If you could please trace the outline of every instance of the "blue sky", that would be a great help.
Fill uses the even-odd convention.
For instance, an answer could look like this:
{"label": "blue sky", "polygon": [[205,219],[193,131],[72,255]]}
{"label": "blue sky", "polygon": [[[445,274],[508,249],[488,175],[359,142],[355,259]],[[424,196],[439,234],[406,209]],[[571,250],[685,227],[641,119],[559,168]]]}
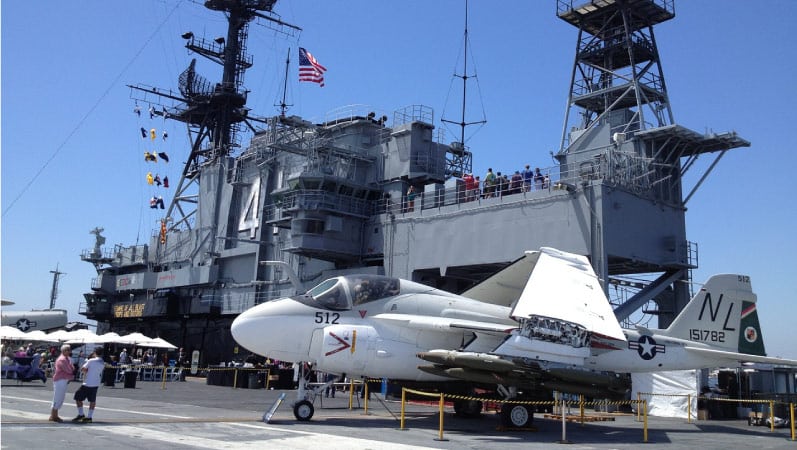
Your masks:
{"label": "blue sky", "polygon": [[[97,273],[78,256],[94,244],[90,229],[104,226],[107,245],[145,243],[155,231],[159,212],[150,210],[146,200],[156,192],[144,182],[149,169],[176,182],[188,152],[184,129],[173,123],[136,117],[127,83],[173,89],[191,59],[179,35],[188,30],[209,39],[224,34],[225,21],[196,2],[169,0],[115,2],[88,0],[80,3],[7,1],[2,4],[2,296],[15,302],[14,310],[48,307],[53,269],[64,271],[56,306],[69,310],[70,320],[82,320],[77,310]],[[797,160],[793,131],[797,122],[797,52],[791,30],[797,19],[797,1],[771,0],[755,3],[722,0],[676,1],[676,18],[655,28],[675,121],[697,131],[736,131],[753,146],[728,152],[687,206],[688,239],[698,244],[700,265],[693,278],[701,282],[714,273],[749,273],[759,300],[759,313],[769,354],[797,358],[794,342],[797,237],[794,177]],[[249,51],[256,65],[246,73],[245,86],[251,90],[248,106],[261,117],[277,113],[287,48],[293,49],[288,89],[291,113],[316,121],[341,105],[364,104],[386,114],[407,105],[422,104],[434,108],[436,125],[441,117],[458,119],[460,85],[452,77],[461,54],[463,15],[462,0],[379,2],[361,0],[331,1],[280,1],[275,9],[283,19],[304,28],[299,37],[285,38],[256,23],[250,27]],[[474,172],[483,173],[488,166],[509,172],[528,164],[544,167],[553,164],[548,152],[558,150],[577,30],[555,17],[556,1],[470,1],[470,42],[482,103],[471,102],[469,120],[480,120],[483,108],[488,123],[466,139],[474,155]],[[311,51],[328,69],[325,88],[296,81],[296,48],[300,45]],[[170,155],[171,164],[144,165],[143,154],[149,144],[138,134],[141,126],[168,132],[170,140],[156,144]],[[198,71],[213,82],[220,76],[217,67],[199,58]],[[698,165],[705,169],[713,158],[703,156]],[[474,83],[468,97],[478,100]]]}

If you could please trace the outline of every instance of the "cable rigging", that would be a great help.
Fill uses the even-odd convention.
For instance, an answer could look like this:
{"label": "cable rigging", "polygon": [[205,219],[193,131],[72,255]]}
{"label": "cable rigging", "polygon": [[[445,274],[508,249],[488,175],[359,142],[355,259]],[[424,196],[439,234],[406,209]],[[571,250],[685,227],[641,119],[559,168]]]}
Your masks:
{"label": "cable rigging", "polygon": [[142,53],[181,4],[183,0],[180,0],[168,13],[162,22],[158,25],[131,59],[130,59],[97,100],[81,118],[75,126],[61,143],[28,182],[23,187],[19,193],[2,212],[2,217],[4,217],[18,201],[37,180],[48,166],[56,157],[92,114],[99,106],[117,84],[121,78],[129,69]]}

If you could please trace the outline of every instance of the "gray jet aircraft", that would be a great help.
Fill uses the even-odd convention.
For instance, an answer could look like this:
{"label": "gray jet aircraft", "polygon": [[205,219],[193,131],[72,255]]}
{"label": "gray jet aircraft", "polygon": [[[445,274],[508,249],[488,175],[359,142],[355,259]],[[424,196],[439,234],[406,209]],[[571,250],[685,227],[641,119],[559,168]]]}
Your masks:
{"label": "gray jet aircraft", "polygon": [[[544,247],[525,256],[460,296],[407,280],[373,275],[349,275],[327,279],[306,293],[257,305],[238,316],[230,329],[237,342],[254,353],[284,361],[310,364],[312,368],[328,373],[417,382],[436,382],[444,389],[456,386],[488,387],[506,399],[548,399],[552,390],[601,398],[623,398],[630,389],[630,372],[640,372],[732,366],[744,361],[797,365],[797,361],[766,357],[756,311],[756,298],[747,275],[720,275],[712,277],[666,330],[622,330],[587,257]],[[505,425],[520,427],[530,424],[534,411],[525,404],[506,404],[501,413]],[[309,420],[314,413],[306,375],[299,380],[298,401],[293,405],[297,420]],[[478,414],[483,406],[477,401],[455,401],[455,410],[461,414]]]}

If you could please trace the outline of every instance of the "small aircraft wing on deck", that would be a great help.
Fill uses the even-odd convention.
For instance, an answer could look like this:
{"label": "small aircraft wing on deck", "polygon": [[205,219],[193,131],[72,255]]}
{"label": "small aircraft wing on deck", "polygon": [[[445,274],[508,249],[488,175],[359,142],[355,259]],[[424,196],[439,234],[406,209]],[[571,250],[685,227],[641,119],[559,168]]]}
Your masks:
{"label": "small aircraft wing on deck", "polygon": [[513,307],[511,315],[517,320],[523,320],[532,317],[542,317],[555,319],[577,324],[589,332],[623,341],[625,337],[599,281],[586,257],[549,248],[543,247],[537,256],[537,260],[521,294]]}
{"label": "small aircraft wing on deck", "polygon": [[509,265],[461,294],[462,296],[484,302],[508,307],[517,301],[524,289],[529,279],[529,277],[537,261],[540,252],[536,251],[526,251],[523,257],[516,260]]}

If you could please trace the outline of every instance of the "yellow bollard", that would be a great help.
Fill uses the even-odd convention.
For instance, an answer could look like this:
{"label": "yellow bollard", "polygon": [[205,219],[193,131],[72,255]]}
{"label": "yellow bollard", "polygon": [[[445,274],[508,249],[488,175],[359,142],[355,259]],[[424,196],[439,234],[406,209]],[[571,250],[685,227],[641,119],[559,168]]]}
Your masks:
{"label": "yellow bollard", "polygon": [[265,390],[269,390],[270,376],[270,369],[271,368],[267,369],[265,385]]}
{"label": "yellow bollard", "polygon": [[236,390],[237,389],[237,385],[238,369],[233,369],[234,371],[234,379],[233,386]]}
{"label": "yellow bollard", "polygon": [[581,424],[583,427],[585,418],[584,403],[584,396],[582,393],[579,397],[580,415]]}
{"label": "yellow bollard", "polygon": [[349,398],[349,410],[352,410],[353,408],[353,396],[354,384],[353,379],[350,379]]}
{"label": "yellow bollard", "polygon": [[647,404],[647,400],[645,400],[643,404],[644,408],[644,414],[643,435],[643,442],[647,443],[648,441],[648,427]]}
{"label": "yellow bollard", "polygon": [[771,432],[774,432],[774,401],[770,399],[769,404],[769,408],[770,413],[769,414],[770,420],[770,424]]}
{"label": "yellow bollard", "polygon": [[439,434],[438,441],[444,441],[443,435],[444,419],[444,397],[441,392],[439,402]]}
{"label": "yellow bollard", "polygon": [[692,393],[688,394],[687,414],[687,423],[691,423],[691,394]]}
{"label": "yellow bollard", "polygon": [[641,407],[640,409],[641,403],[641,397],[640,392],[637,392],[637,422],[641,421]]}
{"label": "yellow bollard", "polygon": [[166,381],[166,368],[167,367],[163,366],[162,379],[162,383],[161,390],[165,390],[167,388],[165,387]]}
{"label": "yellow bollard", "polygon": [[795,439],[795,423],[794,402],[790,403],[790,413],[791,433],[791,440],[794,441]]}
{"label": "yellow bollard", "polygon": [[566,434],[566,421],[565,400],[563,392],[559,392],[559,398],[561,402],[561,416],[562,434],[560,443],[567,443]]}
{"label": "yellow bollard", "polygon": [[363,393],[364,401],[364,415],[368,415],[368,397],[369,399],[368,385],[367,378],[364,384],[363,389],[364,389]]}
{"label": "yellow bollard", "polygon": [[406,388],[402,388],[401,413],[400,418],[400,428],[401,430],[405,430],[405,415],[406,393]]}

